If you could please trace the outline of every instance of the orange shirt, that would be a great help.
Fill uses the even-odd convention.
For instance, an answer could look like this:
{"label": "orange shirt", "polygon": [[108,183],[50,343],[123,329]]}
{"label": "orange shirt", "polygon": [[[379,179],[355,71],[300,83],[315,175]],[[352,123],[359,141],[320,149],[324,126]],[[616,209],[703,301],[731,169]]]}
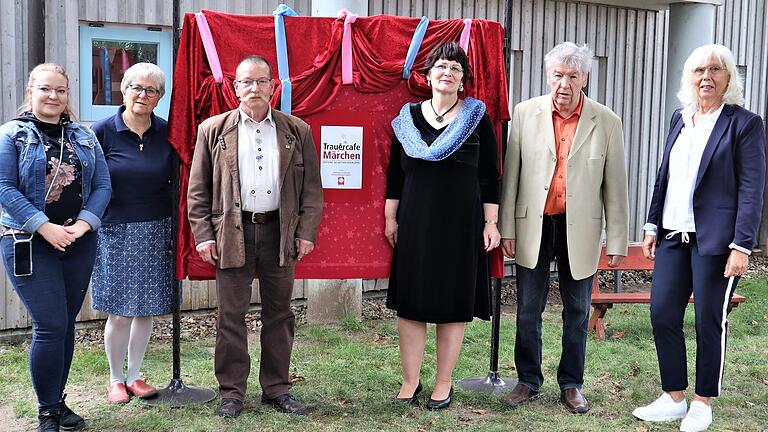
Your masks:
{"label": "orange shirt", "polygon": [[554,129],[556,153],[557,155],[556,165],[549,189],[544,209],[544,214],[549,215],[563,214],[566,210],[566,172],[567,162],[582,110],[584,96],[582,92],[576,110],[567,117],[563,117],[557,109],[553,100],[552,105],[552,116]]}

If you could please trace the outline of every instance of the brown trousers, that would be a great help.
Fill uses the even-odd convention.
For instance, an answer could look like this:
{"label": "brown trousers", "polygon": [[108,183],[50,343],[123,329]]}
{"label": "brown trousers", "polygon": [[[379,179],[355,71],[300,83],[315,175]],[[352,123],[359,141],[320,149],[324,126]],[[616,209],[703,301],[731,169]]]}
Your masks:
{"label": "brown trousers", "polygon": [[268,398],[274,398],[288,392],[291,386],[289,375],[290,360],[294,335],[294,315],[290,306],[294,282],[294,263],[284,267],[279,267],[279,221],[274,220],[264,224],[257,224],[244,220],[242,225],[244,229],[246,258],[244,267],[216,271],[216,282],[219,306],[215,352],[215,374],[218,381],[221,397],[244,400],[250,366],[245,315],[249,308],[254,277],[258,273],[262,309],[261,314],[261,351],[259,379],[263,395]]}

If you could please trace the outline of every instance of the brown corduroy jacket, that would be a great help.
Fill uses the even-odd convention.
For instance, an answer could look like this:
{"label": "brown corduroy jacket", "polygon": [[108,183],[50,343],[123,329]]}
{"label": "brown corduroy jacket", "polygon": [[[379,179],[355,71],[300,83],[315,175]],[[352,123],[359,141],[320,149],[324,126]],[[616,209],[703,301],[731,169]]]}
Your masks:
{"label": "brown corduroy jacket", "polygon": [[[238,160],[238,131],[239,111],[235,109],[207,119],[199,126],[191,170],[187,197],[188,217],[197,244],[212,240],[216,241],[218,256],[218,267],[222,269],[241,267],[245,265],[245,255]],[[296,260],[295,239],[299,238],[316,243],[318,229],[321,219],[323,198],[317,153],[309,125],[296,117],[272,110],[280,159],[279,169],[280,201],[279,211],[280,227],[280,244],[279,257],[280,265],[284,266]]]}

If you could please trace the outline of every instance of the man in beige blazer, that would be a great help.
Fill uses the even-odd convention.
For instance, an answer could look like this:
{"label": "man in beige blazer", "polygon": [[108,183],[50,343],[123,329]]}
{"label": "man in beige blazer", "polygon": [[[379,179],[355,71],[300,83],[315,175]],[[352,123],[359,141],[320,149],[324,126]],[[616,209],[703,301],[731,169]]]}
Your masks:
{"label": "man in beige blazer", "polygon": [[198,253],[204,261],[216,267],[216,284],[219,307],[215,353],[215,372],[222,398],[217,413],[224,417],[235,417],[241,413],[250,367],[245,316],[250,305],[252,280],[258,273],[262,307],[261,354],[259,379],[262,390],[262,403],[273,406],[280,411],[297,414],[305,413],[303,405],[290,394],[289,368],[294,334],[294,316],[290,304],[293,287],[295,262],[311,252],[315,244],[322,211],[322,193],[317,154],[309,126],[298,118],[271,109],[269,102],[274,90],[271,67],[261,56],[244,57],[237,67],[234,88],[241,102],[237,109],[209,118],[200,125],[191,169],[188,192],[188,214]]}
{"label": "man in beige blazer", "polygon": [[588,412],[589,405],[581,392],[585,361],[588,317],[591,300],[591,288],[600,253],[602,229],[605,225],[607,252],[610,266],[618,266],[627,252],[628,220],[628,196],[621,120],[608,108],[588,98],[581,90],[586,86],[593,54],[588,47],[566,42],[552,49],[545,58],[547,78],[551,93],[522,102],[514,108],[511,131],[504,166],[499,222],[504,254],[517,260],[517,323],[515,347],[515,362],[520,382],[504,400],[508,405],[516,406],[536,398],[543,381],[541,369],[541,316],[546,304],[551,260],[557,260],[559,285],[563,306],[562,354],[557,375],[563,404],[573,413]]}

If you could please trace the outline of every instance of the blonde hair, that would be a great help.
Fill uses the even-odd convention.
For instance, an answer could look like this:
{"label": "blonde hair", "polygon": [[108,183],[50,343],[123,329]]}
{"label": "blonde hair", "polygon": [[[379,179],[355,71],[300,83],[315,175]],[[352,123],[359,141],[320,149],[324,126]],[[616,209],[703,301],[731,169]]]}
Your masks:
{"label": "blonde hair", "polygon": [[719,62],[726,70],[729,75],[729,81],[725,92],[722,99],[723,104],[744,105],[745,101],[743,94],[743,77],[741,77],[737,68],[734,56],[730,49],[722,45],[716,44],[712,44],[699,47],[694,50],[686,60],[684,65],[680,83],[680,89],[677,94],[678,99],[685,105],[696,104],[698,101],[697,87],[692,84],[692,77],[695,69],[708,60],[713,59]]}
{"label": "blonde hair", "polygon": [[[33,86],[36,79],[36,75],[40,72],[48,72],[57,73],[63,76],[67,83],[67,88],[69,88],[69,79],[64,67],[58,64],[52,63],[43,63],[37,65],[30,71],[26,88],[29,88]],[[29,92],[25,92],[25,97],[24,101],[17,111],[17,115],[32,109],[31,97]],[[67,103],[64,111],[73,121],[75,117],[70,103],[70,99],[67,97]]]}

